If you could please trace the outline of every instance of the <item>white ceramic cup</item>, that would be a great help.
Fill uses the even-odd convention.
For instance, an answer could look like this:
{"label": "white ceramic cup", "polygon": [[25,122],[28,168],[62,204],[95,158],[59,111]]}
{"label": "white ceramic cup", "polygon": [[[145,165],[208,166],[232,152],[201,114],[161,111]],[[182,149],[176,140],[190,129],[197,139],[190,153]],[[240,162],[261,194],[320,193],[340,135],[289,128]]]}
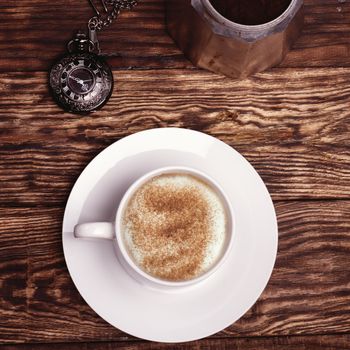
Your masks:
{"label": "white ceramic cup", "polygon": [[[77,238],[88,238],[107,239],[113,241],[115,246],[117,255],[120,259],[122,264],[129,274],[141,282],[153,286],[158,286],[167,288],[184,287],[195,284],[205,279],[211,275],[220,267],[231,250],[234,233],[234,214],[230,203],[224,191],[218,183],[209,176],[198,170],[187,167],[174,166],[160,168],[147,173],[133,183],[127,190],[119,204],[114,222],[89,222],[76,225],[74,229],[74,236]],[[122,235],[118,234],[121,230],[123,214],[126,207],[130,199],[137,189],[154,177],[170,173],[182,173],[192,175],[200,179],[206,183],[213,189],[214,189],[221,199],[226,211],[227,221],[227,232],[223,250],[221,256],[216,263],[209,270],[195,278],[184,281],[173,281],[163,280],[153,276],[142,270],[133,260],[126,249]]]}

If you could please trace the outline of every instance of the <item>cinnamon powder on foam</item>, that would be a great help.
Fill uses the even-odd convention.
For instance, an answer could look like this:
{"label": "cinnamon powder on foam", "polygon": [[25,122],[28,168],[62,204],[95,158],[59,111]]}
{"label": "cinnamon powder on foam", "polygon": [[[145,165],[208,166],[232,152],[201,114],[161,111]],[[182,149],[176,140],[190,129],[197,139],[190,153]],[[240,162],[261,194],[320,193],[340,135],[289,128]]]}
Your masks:
{"label": "cinnamon powder on foam", "polygon": [[133,259],[143,270],[152,275],[159,278],[172,281],[182,281],[192,279],[203,272],[203,263],[206,258],[208,246],[213,239],[213,214],[207,197],[200,188],[207,185],[198,179],[190,175],[184,175],[192,180],[183,187],[171,181],[176,176],[185,176],[183,175],[169,174],[156,177],[145,184],[131,197],[123,217],[123,227],[124,239],[130,255]]}

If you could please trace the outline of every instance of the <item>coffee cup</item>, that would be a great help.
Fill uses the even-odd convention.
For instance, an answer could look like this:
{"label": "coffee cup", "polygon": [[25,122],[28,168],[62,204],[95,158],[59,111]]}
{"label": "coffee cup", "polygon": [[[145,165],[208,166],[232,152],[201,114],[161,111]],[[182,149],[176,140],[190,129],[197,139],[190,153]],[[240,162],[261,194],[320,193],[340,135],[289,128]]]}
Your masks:
{"label": "coffee cup", "polygon": [[303,0],[272,0],[266,1],[256,0],[166,0],[166,25],[169,33],[188,59],[196,66],[237,79],[241,79],[275,66],[281,62],[301,33],[304,21]]}
{"label": "coffee cup", "polygon": [[145,284],[167,288],[185,287],[196,284],[206,279],[217,271],[224,262],[231,249],[234,235],[234,215],[232,207],[222,187],[211,177],[199,170],[187,167],[174,166],[160,168],[147,173],[134,182],[127,190],[117,208],[114,222],[89,222],[76,225],[74,229],[75,238],[92,239],[106,239],[112,241],[116,250],[117,256],[123,266],[132,277]]}

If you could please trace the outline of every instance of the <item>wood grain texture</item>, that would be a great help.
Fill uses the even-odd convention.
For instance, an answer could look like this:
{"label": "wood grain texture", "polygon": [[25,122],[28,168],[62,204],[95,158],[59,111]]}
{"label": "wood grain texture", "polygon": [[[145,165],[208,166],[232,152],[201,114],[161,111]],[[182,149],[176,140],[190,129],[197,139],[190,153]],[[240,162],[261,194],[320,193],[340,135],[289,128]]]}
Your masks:
{"label": "wood grain texture", "polygon": [[[283,335],[342,334],[350,332],[350,201],[304,201],[302,202],[281,202],[276,205],[280,232],[279,253],[271,280],[257,303],[235,324],[218,334],[219,337],[279,336]],[[133,338],[110,326],[101,319],[86,305],[73,285],[64,262],[61,244],[61,222],[63,209],[18,209],[0,209],[2,232],[0,239],[0,288],[1,292],[0,307],[0,343],[92,341],[101,340],[129,340]]]}
{"label": "wood grain texture", "polygon": [[[88,18],[93,14],[87,2],[78,2],[71,0],[63,0],[59,2],[42,0],[22,0],[13,2],[3,2],[0,6],[0,70],[6,71],[19,70],[47,70],[55,58],[64,52],[66,43],[78,29],[84,28]],[[166,32],[164,16],[164,0],[142,0],[135,11],[123,13],[119,21],[101,34],[101,45],[104,51],[112,56],[109,61],[114,68],[151,68],[189,68],[193,65],[186,60]],[[282,66],[287,67],[307,67],[350,66],[350,5],[349,1],[325,0],[305,0],[305,7],[306,11],[304,32],[295,45],[295,49],[288,55]]]}
{"label": "wood grain texture", "polygon": [[[147,342],[105,342],[83,343],[70,343],[50,344],[50,350],[112,350],[116,349],[125,350],[162,350],[166,349],[179,350],[227,350],[231,349],[240,350],[269,350],[273,349],[294,350],[343,350],[350,349],[350,335],[324,335],[322,336],[296,336],[274,337],[244,338],[205,339],[198,341],[179,344],[170,344]],[[2,346],[2,350],[46,350],[49,344],[17,344],[15,345],[8,345]]]}
{"label": "wood grain texture", "polygon": [[320,69],[283,69],[262,73],[252,78],[238,82],[200,70],[167,70],[115,71],[116,85],[112,98],[103,110],[87,116],[78,116],[62,112],[53,102],[47,91],[46,73],[5,73],[0,78],[0,181],[0,206],[51,206],[64,205],[72,184],[87,163],[101,150],[120,138],[145,129],[160,127],[181,127],[195,129],[217,137],[237,149],[254,165],[266,183],[275,200],[311,198],[350,198],[350,68]]}
{"label": "wood grain texture", "polygon": [[[350,2],[342,0],[305,0],[305,29],[294,48],[279,67],[246,80],[235,81],[194,68],[165,32],[163,0],[142,0],[135,11],[124,13],[121,18],[100,36],[102,49],[111,55],[108,60],[114,69],[116,84],[112,98],[102,111],[85,117],[64,113],[52,102],[47,90],[47,70],[54,60],[65,51],[65,44],[76,30],[82,28],[92,13],[86,1],[63,0],[59,2],[43,0],[22,0],[0,3],[0,313],[0,344],[18,343],[1,347],[6,350],[23,349],[144,349],[288,349],[350,349],[350,118]],[[237,149],[254,165],[266,183],[276,203],[280,233],[279,254],[271,280],[260,299],[241,320],[209,339],[180,345],[170,345],[142,342],[108,325],[89,308],[75,288],[65,265],[61,244],[61,224],[64,206],[71,187],[79,174],[92,157],[116,140],[141,130],[169,126],[195,129],[217,137]],[[43,341],[43,344],[18,344]]]}

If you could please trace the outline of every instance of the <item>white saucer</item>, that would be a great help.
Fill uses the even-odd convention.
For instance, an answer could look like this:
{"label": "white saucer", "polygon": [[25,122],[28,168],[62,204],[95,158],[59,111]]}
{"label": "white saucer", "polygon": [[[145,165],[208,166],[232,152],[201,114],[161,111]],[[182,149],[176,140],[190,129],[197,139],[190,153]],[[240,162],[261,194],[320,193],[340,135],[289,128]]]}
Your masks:
{"label": "white saucer", "polygon": [[[63,223],[63,245],[66,262],[71,276],[81,295],[94,311],[112,325],[129,334],[148,340],[164,342],[184,342],[206,337],[225,328],[240,318],[256,301],[265,287],[271,274],[276,257],[278,236],[276,216],[271,198],[263,182],[255,170],[238,152],[219,140],[205,134],[190,130],[174,128],[163,128],[145,131],[131,135],[111,145],[98,155],[84,170],[73,187],[66,208]],[[227,193],[236,216],[236,232],[233,249],[222,267],[211,277],[198,285],[174,292],[167,292],[143,286],[129,275],[120,264],[114,252],[113,245],[110,241],[93,241],[75,239],[72,234],[74,226],[78,223],[93,221],[108,221],[113,219],[120,199],[130,184],[145,173],[156,168],[175,165],[196,168],[206,173],[217,181]]]}

